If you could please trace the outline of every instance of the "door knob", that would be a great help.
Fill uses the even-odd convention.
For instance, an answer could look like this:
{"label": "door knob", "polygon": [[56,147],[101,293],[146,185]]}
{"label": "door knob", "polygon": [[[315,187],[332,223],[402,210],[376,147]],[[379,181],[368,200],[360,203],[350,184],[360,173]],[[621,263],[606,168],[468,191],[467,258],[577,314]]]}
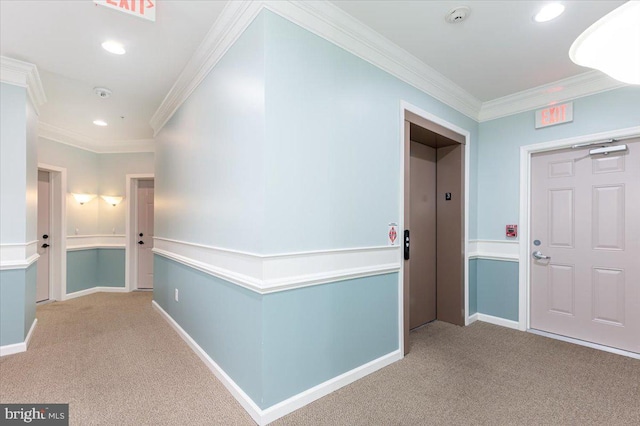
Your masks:
{"label": "door knob", "polygon": [[550,256],[544,255],[539,251],[534,251],[532,254],[533,257],[538,260],[550,260],[551,258]]}
{"label": "door knob", "polygon": [[145,243],[142,241],[138,241],[139,246],[140,245],[143,245]]}
{"label": "door knob", "polygon": [[50,245],[46,243],[45,243],[40,247],[44,248],[48,248]]}

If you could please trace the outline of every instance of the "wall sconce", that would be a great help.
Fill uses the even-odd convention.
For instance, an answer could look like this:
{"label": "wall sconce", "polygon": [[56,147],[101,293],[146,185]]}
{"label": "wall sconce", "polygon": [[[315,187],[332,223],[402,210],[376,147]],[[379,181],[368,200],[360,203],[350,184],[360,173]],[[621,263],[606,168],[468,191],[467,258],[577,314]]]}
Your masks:
{"label": "wall sconce", "polygon": [[101,195],[101,199],[102,198],[109,204],[115,207],[116,206],[123,200],[123,197],[121,196],[111,196]]}
{"label": "wall sconce", "polygon": [[97,195],[95,194],[86,194],[72,193],[73,196],[77,202],[81,205],[82,205],[89,202],[94,199]]}

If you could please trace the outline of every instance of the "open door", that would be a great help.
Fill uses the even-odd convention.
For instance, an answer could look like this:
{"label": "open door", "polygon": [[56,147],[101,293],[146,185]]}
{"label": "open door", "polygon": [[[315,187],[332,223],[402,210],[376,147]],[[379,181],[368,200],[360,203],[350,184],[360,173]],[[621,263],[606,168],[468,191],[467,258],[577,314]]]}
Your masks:
{"label": "open door", "polygon": [[436,319],[461,326],[465,324],[465,294],[464,290],[465,266],[465,184],[465,137],[450,130],[407,111],[405,115],[405,229],[409,234],[409,249],[405,256],[404,273],[404,311],[405,355],[409,350],[409,331]]}

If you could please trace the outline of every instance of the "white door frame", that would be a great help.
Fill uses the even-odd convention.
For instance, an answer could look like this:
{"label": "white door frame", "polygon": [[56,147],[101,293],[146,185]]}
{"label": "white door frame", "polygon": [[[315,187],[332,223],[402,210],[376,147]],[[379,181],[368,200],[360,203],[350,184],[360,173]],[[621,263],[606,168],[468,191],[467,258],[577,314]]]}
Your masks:
{"label": "white door frame", "polygon": [[[50,248],[49,300],[64,300],[64,296],[66,292],[67,260],[66,246],[67,226],[66,206],[67,188],[67,169],[43,163],[38,163],[38,169],[49,172],[50,176],[50,237],[51,241]],[[38,243],[40,243],[41,236],[38,234]]]}
{"label": "white door frame", "polygon": [[577,144],[600,141],[615,138],[626,138],[640,136],[640,126],[627,128],[550,141],[520,147],[520,205],[519,222],[520,226],[519,255],[519,318],[518,329],[522,331],[530,330],[530,265],[529,258],[530,236],[531,174],[531,154],[557,150],[567,148]]}
{"label": "white door frame", "polygon": [[[401,236],[404,231],[404,210],[405,202],[404,197],[405,163],[405,136],[404,132],[405,112],[408,111],[448,129],[463,136],[465,140],[464,189],[465,187],[464,212],[464,244],[465,248],[464,265],[464,295],[465,317],[465,326],[471,323],[469,312],[469,230],[470,156],[471,136],[469,131],[462,128],[405,101],[400,100],[400,150],[399,199],[399,231]],[[404,296],[403,292],[404,270],[404,261],[401,254],[399,277],[399,334],[401,354],[404,354]],[[402,236],[398,240],[403,241]]]}
{"label": "white door frame", "polygon": [[147,173],[145,174],[126,174],[126,191],[125,198],[127,205],[126,211],[125,226],[126,243],[125,250],[125,285],[126,291],[132,291],[138,288],[137,276],[138,266],[138,258],[134,249],[136,246],[135,230],[137,217],[137,196],[138,182],[141,180],[155,179],[154,173]]}

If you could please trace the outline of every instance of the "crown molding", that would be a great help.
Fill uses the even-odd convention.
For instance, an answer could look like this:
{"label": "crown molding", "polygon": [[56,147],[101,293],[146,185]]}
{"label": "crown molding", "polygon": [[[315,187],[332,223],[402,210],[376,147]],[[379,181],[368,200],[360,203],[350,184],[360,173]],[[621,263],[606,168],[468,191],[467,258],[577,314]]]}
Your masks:
{"label": "crown molding", "polygon": [[154,131],[154,137],[204,79],[254,19],[263,7],[263,1],[229,1],[201,43],[180,74],[149,122]]}
{"label": "crown molding", "polygon": [[473,96],[455,83],[411,54],[330,2],[326,1],[287,1],[270,0],[262,2],[268,9],[342,48],[442,102],[476,121],[481,107],[481,101]]}
{"label": "crown molding", "polygon": [[39,107],[44,104],[47,100],[37,68],[34,64],[28,63],[0,55],[0,82],[10,84],[26,88],[30,99],[37,114],[39,115]]}
{"label": "crown molding", "polygon": [[326,1],[242,1],[229,2],[179,76],[150,121],[155,136],[215,66],[222,57],[249,25],[262,9],[267,9],[346,50],[435,98],[477,121],[482,102],[474,97],[438,72],[331,3]]}
{"label": "crown molding", "polygon": [[519,92],[489,101],[483,103],[478,117],[480,122],[487,121],[523,112],[546,106],[552,103],[559,103],[582,97],[591,95],[625,86],[626,84],[613,79],[599,71],[595,70]]}
{"label": "crown molding", "polygon": [[266,0],[254,1],[240,0],[228,3],[218,19],[204,39],[151,119],[150,124],[156,135],[202,81],[258,14],[265,8],[342,48],[471,118],[481,122],[536,109],[553,103],[562,102],[626,86],[595,70],[485,102],[480,101],[462,88],[414,56],[328,1]]}
{"label": "crown molding", "polygon": [[105,142],[100,142],[79,133],[42,122],[38,123],[38,136],[47,139],[88,151],[99,154],[114,153],[130,153],[153,152],[155,151],[154,139],[125,140],[121,140]]}

